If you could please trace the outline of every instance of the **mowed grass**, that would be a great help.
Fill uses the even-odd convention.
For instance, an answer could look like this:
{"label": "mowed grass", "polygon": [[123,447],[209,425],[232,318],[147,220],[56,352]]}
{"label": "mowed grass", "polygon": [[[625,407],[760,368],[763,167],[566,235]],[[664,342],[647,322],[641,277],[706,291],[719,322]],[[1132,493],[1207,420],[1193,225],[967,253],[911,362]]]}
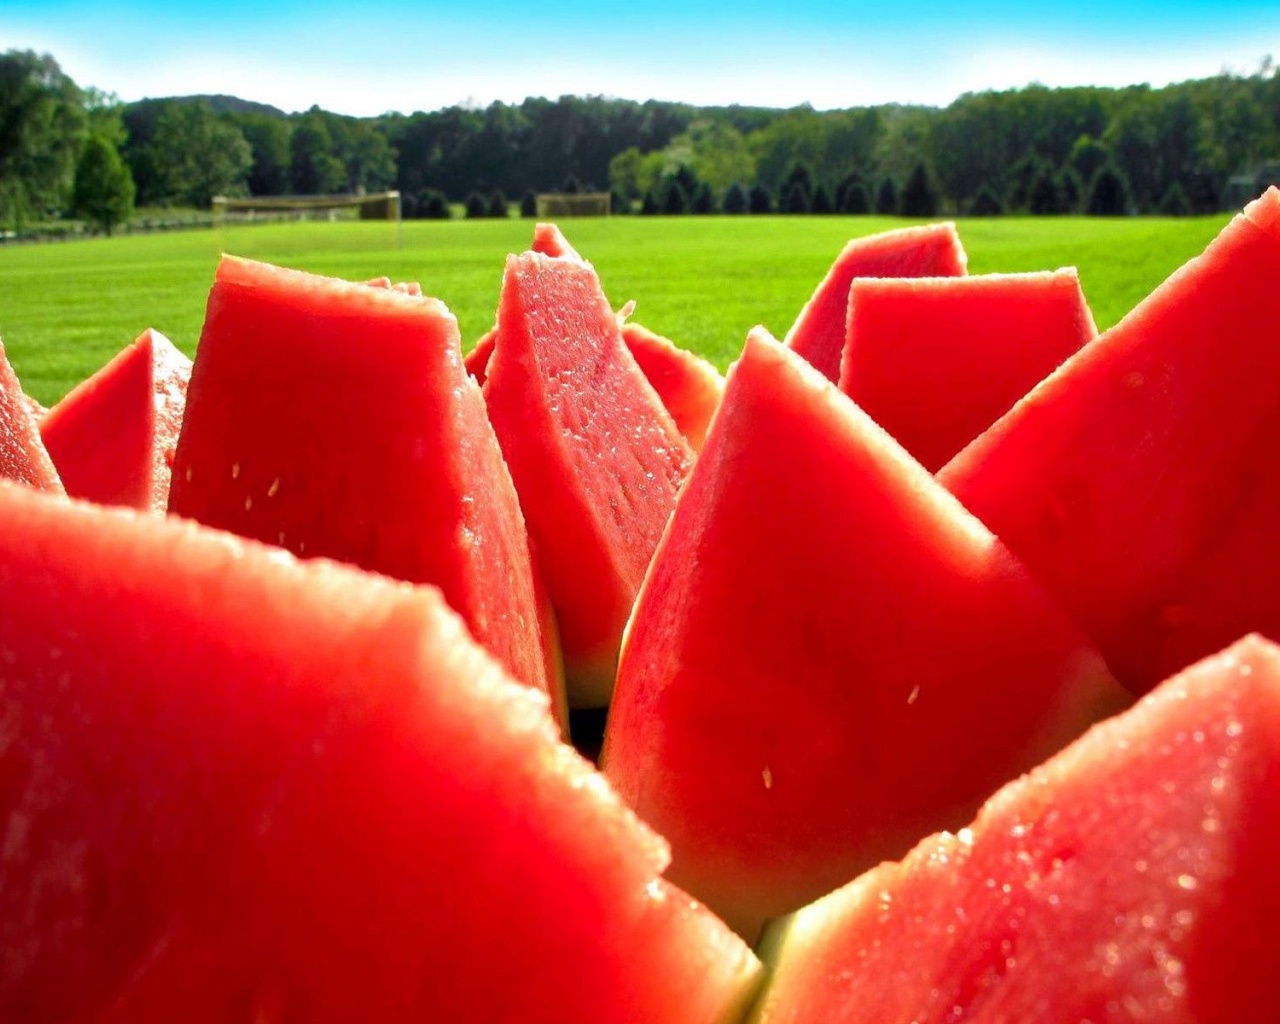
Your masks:
{"label": "mowed grass", "polygon": [[[277,224],[0,248],[0,337],[27,392],[50,405],[145,329],[154,327],[193,354],[219,253],[226,252],[355,280],[382,275],[421,282],[425,291],[444,300],[458,317],[465,349],[493,324],[505,256],[529,247],[532,221],[406,222],[401,229],[379,222]],[[763,323],[781,338],[847,239],[907,224],[899,219],[868,217],[624,218],[569,220],[561,225],[575,246],[594,263],[614,306],[636,299],[635,319],[726,368],[738,353],[748,328]],[[1026,271],[1076,265],[1100,328],[1111,325],[1179,265],[1201,251],[1229,218],[1222,216],[1183,219],[1002,218],[959,221],[971,273]]]}

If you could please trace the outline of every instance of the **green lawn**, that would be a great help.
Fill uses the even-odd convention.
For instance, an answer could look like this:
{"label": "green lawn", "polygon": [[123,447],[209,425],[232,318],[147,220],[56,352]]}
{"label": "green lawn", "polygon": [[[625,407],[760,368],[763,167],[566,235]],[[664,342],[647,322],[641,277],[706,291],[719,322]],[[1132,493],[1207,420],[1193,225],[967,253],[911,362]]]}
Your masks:
{"label": "green lawn", "polygon": [[[386,274],[398,280],[419,280],[427,292],[445,300],[458,316],[466,348],[492,324],[505,254],[528,247],[531,221],[406,222],[401,230],[377,221],[254,226],[0,248],[0,336],[27,391],[50,404],[150,325],[193,352],[218,254],[223,251],[353,279]],[[562,225],[571,241],[596,266],[613,304],[637,300],[636,320],[726,367],[739,351],[747,329],[760,322],[781,336],[847,239],[907,223],[896,219],[831,217],[618,218],[569,221]],[[1077,266],[1100,328],[1112,324],[1176,267],[1200,251],[1228,219],[1225,215],[1210,218],[1105,220],[1066,218],[964,220],[958,225],[975,273]]]}

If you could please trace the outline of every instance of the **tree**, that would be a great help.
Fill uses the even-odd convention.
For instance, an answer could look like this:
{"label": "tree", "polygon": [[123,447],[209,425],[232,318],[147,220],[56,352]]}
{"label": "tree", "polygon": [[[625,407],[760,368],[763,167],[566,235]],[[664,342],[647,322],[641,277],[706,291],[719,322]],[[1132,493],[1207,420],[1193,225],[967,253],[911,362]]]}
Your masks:
{"label": "tree", "polygon": [[660,212],[661,205],[655,189],[651,189],[650,191],[646,192],[642,200],[640,211],[641,215],[655,215]]}
{"label": "tree", "polygon": [[709,184],[705,182],[700,182],[690,201],[690,212],[699,215],[709,215],[717,212],[714,194]]}
{"label": "tree", "polygon": [[811,211],[814,186],[813,175],[808,165],[801,161],[797,161],[782,180],[779,190],[779,208],[794,213],[807,213]]}
{"label": "tree", "polygon": [[924,162],[916,163],[902,191],[900,210],[903,216],[928,218],[937,216],[939,205],[939,197]]}
{"label": "tree", "polygon": [[1191,205],[1186,194],[1179,183],[1175,181],[1169,186],[1161,200],[1158,209],[1161,214],[1167,216],[1188,216],[1192,211]]}
{"label": "tree", "polygon": [[811,212],[820,215],[827,215],[835,212],[835,205],[824,184],[819,183],[814,190],[811,203]]}
{"label": "tree", "polygon": [[534,218],[537,214],[537,197],[535,192],[531,189],[526,189],[520,201],[520,216],[523,218]]}
{"label": "tree", "polygon": [[751,187],[748,197],[749,203],[749,213],[754,214],[770,214],[773,210],[773,203],[769,190],[761,184],[757,183]]}
{"label": "tree", "polygon": [[314,106],[295,122],[290,142],[290,175],[293,192],[301,194],[329,194],[339,192],[346,180],[346,168],[336,154],[336,147],[325,112]]}
{"label": "tree", "polygon": [[974,216],[986,217],[1004,214],[1004,206],[1002,201],[990,186],[985,185],[979,189],[970,207],[969,213]]}
{"label": "tree", "polygon": [[111,142],[99,135],[91,135],[87,141],[77,164],[74,182],[72,209],[75,214],[99,227],[105,234],[110,235],[116,226],[127,221],[133,210],[135,191],[133,180],[117,149]]}
{"label": "tree", "polygon": [[678,180],[670,180],[663,191],[661,206],[662,213],[669,215],[680,215],[687,212],[689,204],[688,195]]}
{"label": "tree", "polygon": [[569,175],[563,182],[560,189],[561,193],[573,195],[582,192],[583,188],[578,178],[573,175]]}
{"label": "tree", "polygon": [[875,208],[876,214],[889,215],[896,214],[898,210],[898,193],[896,183],[891,177],[887,177],[882,182],[877,193]]}
{"label": "tree", "polygon": [[1079,211],[1083,202],[1084,188],[1083,181],[1071,166],[1067,165],[1062,168],[1057,178],[1057,182],[1061,198],[1062,212],[1067,213],[1075,213]]}
{"label": "tree", "polygon": [[489,216],[489,205],[481,194],[473,191],[465,199],[465,215],[467,219],[480,219]]}
{"label": "tree", "polygon": [[501,189],[497,189],[492,192],[488,199],[487,212],[489,217],[505,219],[509,217],[509,208],[507,199]]}
{"label": "tree", "polygon": [[1100,168],[1090,185],[1086,211],[1093,216],[1117,216],[1127,213],[1130,203],[1130,197],[1128,184],[1120,170],[1113,165],[1108,164]]}
{"label": "tree", "polygon": [[1074,142],[1067,161],[1083,181],[1091,181],[1101,167],[1108,162],[1109,154],[1106,146],[1098,140],[1088,135],[1082,135]]}
{"label": "tree", "polygon": [[610,212],[613,214],[624,215],[631,212],[631,201],[615,190],[610,192]]}
{"label": "tree", "polygon": [[87,133],[89,119],[84,106],[83,94],[52,57],[28,51],[9,51],[0,57],[0,217],[17,229],[33,216],[59,211],[70,197],[77,161]]}
{"label": "tree", "polygon": [[1042,166],[1030,186],[1028,197],[1028,211],[1034,215],[1055,215],[1064,212],[1064,204],[1057,178],[1047,166]]}
{"label": "tree", "polygon": [[417,205],[419,217],[423,219],[443,220],[448,219],[452,216],[445,194],[436,189],[428,188],[419,193]]}
{"label": "tree", "polygon": [[164,198],[169,201],[179,201],[198,208],[209,207],[212,196],[222,194],[235,195],[245,192],[248,172],[252,164],[252,153],[243,133],[234,123],[215,114],[205,100],[171,103],[158,118],[152,147],[154,165]]}
{"label": "tree", "polygon": [[721,205],[721,209],[725,214],[740,215],[748,212],[748,196],[741,184],[735,182],[728,187],[724,194]]}
{"label": "tree", "polygon": [[837,204],[839,213],[854,215],[863,215],[871,213],[872,205],[864,182],[860,179],[847,184]]}
{"label": "tree", "polygon": [[273,196],[287,193],[290,185],[292,127],[286,119],[268,114],[247,114],[237,118],[241,131],[249,145],[252,160],[247,177],[249,193],[256,196]]}

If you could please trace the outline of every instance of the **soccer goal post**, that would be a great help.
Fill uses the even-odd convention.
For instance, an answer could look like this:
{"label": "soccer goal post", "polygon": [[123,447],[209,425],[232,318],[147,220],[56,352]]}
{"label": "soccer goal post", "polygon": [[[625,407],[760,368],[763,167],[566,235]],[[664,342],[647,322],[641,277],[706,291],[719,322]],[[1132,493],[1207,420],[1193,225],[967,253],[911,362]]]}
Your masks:
{"label": "soccer goal post", "polygon": [[541,193],[536,195],[536,210],[538,219],[549,220],[580,216],[608,216],[611,212],[611,198],[609,192],[593,192],[591,193]]}
{"label": "soccer goal post", "polygon": [[339,212],[354,209],[359,219],[401,221],[401,207],[399,190],[362,194],[292,195],[253,197],[237,197],[215,196],[211,201],[214,226],[224,224],[229,218],[248,221],[261,218],[272,219],[291,217],[298,219],[338,219]]}

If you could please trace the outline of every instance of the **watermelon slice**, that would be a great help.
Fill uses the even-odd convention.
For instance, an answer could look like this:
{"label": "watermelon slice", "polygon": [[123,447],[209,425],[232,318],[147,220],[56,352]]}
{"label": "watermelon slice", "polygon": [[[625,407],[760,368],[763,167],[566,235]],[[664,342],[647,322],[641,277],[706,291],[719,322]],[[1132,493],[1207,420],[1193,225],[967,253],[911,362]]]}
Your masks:
{"label": "watermelon slice", "polygon": [[1052,272],[980,275],[944,278],[858,278],[853,281],[849,295],[848,334],[842,360],[840,387],[932,473],[1012,407],[1024,394],[1098,333],[1073,267]]}
{"label": "watermelon slice", "polygon": [[723,395],[724,379],[712,364],[665,338],[636,323],[626,321],[621,328],[624,342],[694,452],[701,451],[711,421]]}
{"label": "watermelon slice", "polygon": [[41,490],[65,493],[63,485],[41,438],[29,399],[23,391],[4,350],[0,342],[0,478],[16,480]]}
{"label": "watermelon slice", "polygon": [[710,914],[659,879],[667,847],[634,818],[588,765],[558,741],[545,696],[511,683],[432,588],[412,587],[323,560],[299,562],[283,552],[185,522],[55,499],[9,484],[0,486],[0,621],[5,670],[0,765],[0,1020],[38,1024],[68,1020],[129,1022],[303,1020],[600,1022],[737,1021],[759,970],[747,948]]}
{"label": "watermelon slice", "polygon": [[484,385],[497,336],[497,328],[492,328],[481,337],[468,355],[464,358],[464,365],[467,372],[476,382],[480,386]]}
{"label": "watermelon slice", "polygon": [[552,257],[582,260],[581,256],[573,245],[567,239],[555,223],[540,222],[535,225],[533,240],[531,250]]}
{"label": "watermelon slice", "polygon": [[1199,257],[1186,264],[1113,328],[1088,345],[943,468],[939,478],[1020,557],[1100,647],[1117,676],[1137,693],[1251,630],[1280,638],[1280,556],[1273,541],[1280,510],[1280,475],[1274,471],[1280,436],[1280,190],[1272,189],[1233,220]]}
{"label": "watermelon slice", "polygon": [[644,583],[624,644],[602,758],[605,773],[637,812],[672,841],[672,878],[749,936],[762,920],[794,910],[887,856],[901,856],[923,833],[966,822],[983,798],[1012,775],[1037,763],[1125,699],[1093,648],[1032,583],[1021,564],[852,402],[799,357],[757,328],[729,375],[724,401]]}
{"label": "watermelon slice", "polygon": [[849,1024],[1124,1021],[1269,1023],[1280,1019],[1275,979],[1280,960],[1271,937],[1280,906],[1280,648],[1255,636],[1169,680],[1129,712],[1094,729],[1072,747],[988,800],[971,828],[926,839],[901,863],[884,865],[772,927],[766,943],[771,983],[751,1019],[754,1024],[809,1021]]}
{"label": "watermelon slice", "polygon": [[622,343],[619,326],[588,263],[528,253],[508,258],[498,318],[497,337],[484,388],[490,416],[517,487],[560,627],[570,702],[582,706],[602,706],[609,701],[620,638],[641,580],[694,455]]}
{"label": "watermelon slice", "polygon": [[283,546],[298,555],[331,557],[411,582],[435,582],[478,638],[517,679],[554,694],[559,680],[548,677],[550,639],[541,631],[527,530],[478,389],[462,370],[456,321],[439,301],[227,257],[219,265],[197,354],[175,466],[169,511],[248,537]]}
{"label": "watermelon slice", "polygon": [[167,508],[173,460],[182,421],[192,362],[163,335],[150,328],[102,368],[67,394],[39,423],[41,436],[69,494],[101,503],[130,506],[163,514]]}
{"label": "watermelon slice", "polygon": [[816,367],[833,382],[838,381],[841,369],[841,356],[846,340],[848,302],[851,284],[856,277],[928,277],[961,276],[966,273],[967,257],[953,223],[941,223],[898,229],[854,239],[847,243],[786,335],[786,344]]}

